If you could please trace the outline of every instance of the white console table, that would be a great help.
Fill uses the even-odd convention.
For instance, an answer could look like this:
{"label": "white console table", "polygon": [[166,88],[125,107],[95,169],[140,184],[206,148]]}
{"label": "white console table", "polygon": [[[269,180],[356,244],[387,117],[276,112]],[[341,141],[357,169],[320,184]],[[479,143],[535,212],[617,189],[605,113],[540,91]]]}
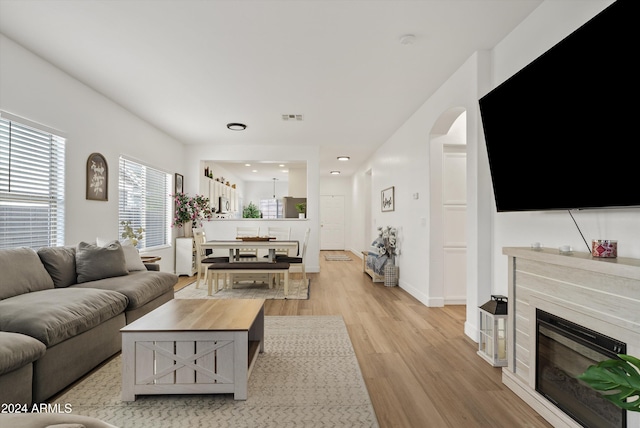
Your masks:
{"label": "white console table", "polygon": [[194,242],[192,237],[178,237],[175,242],[175,275],[182,275],[193,276],[196,272],[195,255],[196,257]]}
{"label": "white console table", "polygon": [[[507,247],[502,250],[508,257],[509,274],[508,311],[508,366],[502,370],[502,382],[511,389],[555,427],[580,427],[577,423],[535,390],[536,320],[536,309],[540,309],[627,343],[627,355],[640,356],[640,260],[628,258],[602,259],[594,258],[588,253],[559,254],[558,249],[538,249]],[[640,427],[640,413],[627,412],[628,427]]]}

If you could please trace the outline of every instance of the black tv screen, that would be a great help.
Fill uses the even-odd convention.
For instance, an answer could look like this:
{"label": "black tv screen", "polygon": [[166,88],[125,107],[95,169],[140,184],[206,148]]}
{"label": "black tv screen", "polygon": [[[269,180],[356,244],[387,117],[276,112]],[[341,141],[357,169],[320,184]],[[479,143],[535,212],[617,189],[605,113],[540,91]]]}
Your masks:
{"label": "black tv screen", "polygon": [[640,137],[640,116],[638,83],[640,72],[636,64],[639,38],[638,11],[640,3],[635,0],[618,0],[538,58],[479,100],[497,211],[521,211],[640,206]]}

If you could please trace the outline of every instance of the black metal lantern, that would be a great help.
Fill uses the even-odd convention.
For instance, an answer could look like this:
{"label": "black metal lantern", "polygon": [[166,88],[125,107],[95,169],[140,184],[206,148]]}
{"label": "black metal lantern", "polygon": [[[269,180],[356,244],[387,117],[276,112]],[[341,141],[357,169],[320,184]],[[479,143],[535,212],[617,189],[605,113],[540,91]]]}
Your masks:
{"label": "black metal lantern", "polygon": [[479,323],[479,347],[478,354],[495,367],[502,367],[507,365],[507,297],[500,295],[491,295],[491,300],[479,307],[480,322]]}

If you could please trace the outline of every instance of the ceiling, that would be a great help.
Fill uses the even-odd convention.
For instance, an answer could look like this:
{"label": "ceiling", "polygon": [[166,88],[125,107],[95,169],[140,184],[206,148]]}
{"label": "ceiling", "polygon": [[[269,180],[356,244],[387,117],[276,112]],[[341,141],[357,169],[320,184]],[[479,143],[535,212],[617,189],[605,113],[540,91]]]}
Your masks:
{"label": "ceiling", "polygon": [[[475,50],[491,49],[537,7],[543,0],[370,0],[120,0],[0,0],[0,32],[185,144],[286,145],[320,146],[320,176],[329,176],[330,170],[339,170],[348,177],[416,111]],[[246,131],[229,131],[226,126],[230,121],[247,124]],[[416,36],[412,44],[402,44],[400,38],[408,33]],[[283,115],[302,115],[302,120],[283,120]],[[349,162],[338,162],[340,154],[352,157]]]}

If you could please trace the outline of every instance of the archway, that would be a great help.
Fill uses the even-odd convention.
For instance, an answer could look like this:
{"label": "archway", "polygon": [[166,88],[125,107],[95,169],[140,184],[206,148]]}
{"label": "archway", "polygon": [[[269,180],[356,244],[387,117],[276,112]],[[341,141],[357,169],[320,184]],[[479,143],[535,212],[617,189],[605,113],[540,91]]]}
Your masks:
{"label": "archway", "polygon": [[430,177],[430,199],[429,252],[430,256],[428,302],[429,306],[443,306],[449,304],[466,304],[467,287],[466,272],[467,243],[466,236],[467,213],[466,209],[467,197],[466,181],[467,129],[466,110],[460,107],[447,110],[441,115],[433,126],[429,139]]}

